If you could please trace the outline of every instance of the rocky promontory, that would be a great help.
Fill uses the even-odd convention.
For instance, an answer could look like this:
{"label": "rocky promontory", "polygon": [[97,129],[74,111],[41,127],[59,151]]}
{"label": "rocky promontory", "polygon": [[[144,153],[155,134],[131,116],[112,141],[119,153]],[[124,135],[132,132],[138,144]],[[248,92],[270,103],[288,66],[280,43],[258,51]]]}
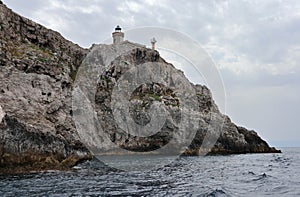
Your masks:
{"label": "rocky promontory", "polygon": [[[68,169],[81,161],[92,158],[92,154],[82,142],[78,134],[73,120],[72,99],[72,93],[77,72],[83,60],[91,49],[85,49],[63,38],[59,33],[46,28],[13,12],[0,1],[0,173],[13,173],[53,169]],[[97,115],[111,140],[121,147],[133,151],[146,151],[155,149],[167,143],[172,133],[176,128],[170,122],[163,126],[163,132],[150,138],[145,139],[124,135],[116,125],[112,117],[112,112],[109,105],[112,88],[118,80],[128,69],[144,62],[158,62],[169,64],[162,59],[157,51],[140,46],[125,42],[124,46],[132,47],[129,52],[111,62],[106,72],[97,83],[97,89],[95,98]],[[221,114],[213,99],[210,91],[207,87],[200,85],[193,85],[196,92],[200,119],[198,131],[184,155],[198,155],[206,131],[209,123],[210,112],[214,112],[224,119],[221,135],[209,153],[210,154],[261,153],[280,152],[274,148],[269,147],[267,143],[259,137],[257,133],[235,125],[226,115]],[[132,95],[130,101],[133,106],[130,111],[135,122],[142,125],[147,123],[149,118],[146,113],[148,107],[154,101],[164,103],[175,118],[180,102],[171,86],[167,87],[160,84],[153,83],[140,86]],[[114,45],[104,45],[99,48],[104,50],[113,51]]]}

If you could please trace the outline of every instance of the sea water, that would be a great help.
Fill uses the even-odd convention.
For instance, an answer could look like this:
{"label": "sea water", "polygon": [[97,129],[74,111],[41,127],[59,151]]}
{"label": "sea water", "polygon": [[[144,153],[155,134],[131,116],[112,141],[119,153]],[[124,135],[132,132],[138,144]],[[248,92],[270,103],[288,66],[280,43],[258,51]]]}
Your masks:
{"label": "sea water", "polygon": [[[164,166],[157,169],[147,170],[136,170],[124,171],[103,166],[96,160],[86,162],[74,168],[73,170],[65,172],[54,171],[12,176],[0,176],[0,196],[300,196],[300,148],[282,148],[283,154],[250,154],[219,156],[193,157],[182,157]],[[139,160],[133,158],[127,165],[136,165]],[[147,161],[151,162],[151,158]]]}

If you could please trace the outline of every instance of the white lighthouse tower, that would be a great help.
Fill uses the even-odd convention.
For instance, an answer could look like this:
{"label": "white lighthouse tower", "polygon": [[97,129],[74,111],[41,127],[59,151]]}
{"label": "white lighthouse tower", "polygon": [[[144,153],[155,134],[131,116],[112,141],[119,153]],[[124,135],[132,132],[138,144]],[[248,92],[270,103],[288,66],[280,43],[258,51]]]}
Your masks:
{"label": "white lighthouse tower", "polygon": [[120,26],[118,24],[116,28],[115,27],[115,32],[112,33],[113,40],[113,44],[121,44],[119,43],[123,42],[124,38],[124,33],[120,30],[122,30]]}

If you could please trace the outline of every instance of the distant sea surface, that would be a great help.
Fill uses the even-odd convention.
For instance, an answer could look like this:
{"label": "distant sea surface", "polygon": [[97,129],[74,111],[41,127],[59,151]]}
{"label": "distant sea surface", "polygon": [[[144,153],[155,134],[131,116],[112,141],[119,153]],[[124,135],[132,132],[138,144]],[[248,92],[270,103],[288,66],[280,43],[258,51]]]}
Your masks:
{"label": "distant sea surface", "polygon": [[[300,196],[300,148],[281,148],[283,154],[252,154],[221,156],[191,157],[183,157],[162,168],[149,171],[132,171],[128,172],[113,170],[99,166],[97,161],[91,161],[83,163],[71,171],[65,172],[58,172],[56,171],[13,176],[0,176],[0,196]],[[137,162],[137,160],[133,160],[132,163]]]}

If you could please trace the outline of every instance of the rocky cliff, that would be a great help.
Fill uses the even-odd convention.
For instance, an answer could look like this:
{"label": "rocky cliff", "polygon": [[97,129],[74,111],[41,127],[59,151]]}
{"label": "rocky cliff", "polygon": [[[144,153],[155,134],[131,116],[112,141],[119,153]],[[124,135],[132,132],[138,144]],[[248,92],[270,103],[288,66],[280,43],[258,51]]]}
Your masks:
{"label": "rocky cliff", "polygon": [[[64,39],[60,34],[44,27],[16,14],[0,2],[0,172],[14,172],[27,170],[66,169],[81,161],[91,158],[91,154],[78,135],[73,119],[72,102],[72,93],[77,72],[80,65],[90,50],[84,49],[77,45]],[[118,80],[128,69],[144,62],[152,62],[163,63],[171,66],[160,57],[158,52],[139,46],[124,43],[125,47],[131,47],[129,52],[114,60],[110,63],[106,73],[102,75],[97,83],[97,89],[95,97],[95,108],[101,124],[112,141],[122,148],[134,151],[145,151],[154,150],[166,144],[177,128],[175,123],[167,122],[162,128],[162,132],[148,138],[139,138],[122,133],[114,121],[112,111],[109,104],[113,87]],[[211,117],[211,112],[223,118],[224,122],[221,134],[214,146],[209,150],[210,154],[249,153],[278,152],[259,137],[256,132],[237,126],[226,116],[220,113],[207,87],[199,85],[193,85],[196,95],[198,114],[200,118],[199,125],[195,137],[184,154],[189,155],[195,155],[199,154]],[[176,120],[176,114],[181,104],[178,96],[172,87],[165,86],[158,83],[148,83],[137,88],[129,99],[132,105],[130,109],[131,116],[137,124],[144,125],[150,120],[146,113],[150,105],[154,102],[158,102],[164,104]],[[105,59],[105,54],[107,50],[113,51],[113,45],[104,45],[98,49],[102,51],[101,59]]]}
{"label": "rocky cliff", "polygon": [[90,158],[88,150],[82,145],[77,136],[74,124],[71,117],[71,98],[72,82],[77,68],[88,51],[66,40],[58,33],[48,29],[14,13],[4,5],[0,3],[0,105],[2,113],[0,128],[0,171],[6,171],[6,168],[19,170],[54,169],[68,168],[80,160]]}
{"label": "rocky cliff", "polygon": [[[191,130],[195,129],[195,135],[188,147],[183,153],[183,155],[201,155],[201,153],[216,154],[260,153],[275,152],[279,152],[274,148],[270,148],[266,142],[259,137],[257,133],[235,125],[228,116],[222,114],[219,110],[212,97],[210,90],[205,86],[191,84],[181,71],[176,69],[170,64],[160,57],[159,52],[125,41],[121,44],[117,46],[111,45],[97,45],[93,51],[100,60],[106,60],[113,56],[116,51],[126,51],[109,63],[101,62],[97,63],[103,66],[106,65],[105,72],[99,77],[96,90],[96,94],[91,97],[92,100],[95,95],[95,110],[103,128],[106,128],[103,132],[110,136],[110,141],[127,150],[139,152],[147,152],[159,149],[169,144],[176,133],[180,133],[180,124],[184,125],[184,132],[192,134]],[[129,100],[129,107],[127,116],[131,116],[135,123],[126,122],[125,127],[134,128],[135,124],[140,125],[145,125],[150,123],[154,118],[149,115],[150,106],[156,102],[163,105],[170,115],[166,119],[159,132],[147,137],[139,137],[128,132],[124,132],[124,127],[122,128],[116,119],[113,107],[113,100],[119,102],[125,99]],[[122,87],[119,82],[125,76],[134,68],[143,66],[143,65],[149,66],[147,71],[142,70],[138,71],[139,77],[137,80],[144,80],[149,77],[150,83],[144,83],[133,89],[134,91],[127,89],[127,85]],[[195,124],[191,124],[191,119],[184,119],[182,116],[182,107],[185,103],[180,95],[188,92],[192,91],[187,94],[195,94],[195,98],[189,97],[188,101],[193,113]],[[125,87],[124,92],[132,92],[128,98],[123,93],[116,98],[112,98],[113,93],[115,86],[120,87],[119,92]],[[172,143],[175,143],[168,149],[175,150],[179,146],[185,143],[182,135]],[[162,76],[162,83],[151,82],[156,79],[148,76],[151,74],[155,76]],[[109,144],[102,143],[99,150],[94,151],[103,152],[103,149],[109,149]],[[126,82],[132,83],[130,79],[136,75],[129,76]],[[155,67],[153,71],[150,71],[150,66]],[[180,88],[176,87],[176,83],[180,84]],[[158,120],[155,124],[161,124]],[[100,141],[108,141],[101,138]],[[152,65],[147,65],[150,61]],[[191,86],[192,90],[188,90]]]}

